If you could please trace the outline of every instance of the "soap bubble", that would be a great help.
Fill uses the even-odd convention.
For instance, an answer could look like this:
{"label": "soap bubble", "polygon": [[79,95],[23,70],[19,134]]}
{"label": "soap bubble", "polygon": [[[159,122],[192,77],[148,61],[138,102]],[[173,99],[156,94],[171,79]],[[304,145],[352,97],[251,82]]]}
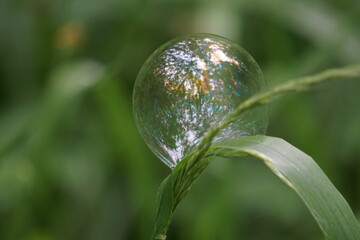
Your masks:
{"label": "soap bubble", "polygon": [[[175,167],[181,159],[193,151],[209,129],[220,124],[226,116],[245,100],[256,93],[266,90],[267,86],[262,74],[261,70],[253,58],[243,49],[229,40],[218,36],[207,34],[193,34],[174,39],[166,43],[156,50],[147,60],[139,72],[134,88],[133,101],[133,110],[136,123],[140,133],[151,150],[167,165],[171,168]],[[245,136],[265,134],[268,121],[266,107],[262,106],[250,110],[241,115],[238,120],[224,129],[214,138],[214,142]]]}

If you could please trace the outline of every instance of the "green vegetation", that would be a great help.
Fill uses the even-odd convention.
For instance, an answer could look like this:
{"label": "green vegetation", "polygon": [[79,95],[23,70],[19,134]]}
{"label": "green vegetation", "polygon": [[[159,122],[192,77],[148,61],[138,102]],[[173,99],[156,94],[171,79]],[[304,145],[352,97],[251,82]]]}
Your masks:
{"label": "green vegetation", "polygon": [[250,109],[267,103],[278,96],[306,89],[316,84],[322,83],[336,77],[360,77],[360,64],[340,69],[331,69],[315,75],[295,79],[265,92],[252,96],[237,107],[234,111],[229,114],[219,126],[215,126],[207,132],[195,151],[184,158],[169,176],[164,180],[159,189],[157,200],[157,211],[153,239],[165,240],[167,231],[170,223],[180,202],[191,188],[194,182],[206,168],[210,161],[218,157],[232,158],[248,156],[253,156],[263,160],[266,165],[285,183],[296,192],[306,205],[324,233],[326,239],[342,239],[355,240],[360,238],[360,226],[349,205],[314,161],[308,156],[283,140],[265,136],[241,137],[234,139],[222,141],[212,146],[212,142],[216,135],[229,125],[237,121],[243,113]]}
{"label": "green vegetation", "polygon": [[[221,1],[145,1],[115,0],[95,1],[73,0],[42,0],[28,1],[4,0],[0,5],[0,239],[8,240],[99,239],[149,239],[152,233],[155,213],[155,197],[159,184],[169,173],[169,169],[154,156],[139,137],[132,118],[131,99],[133,84],[143,62],[158,46],[174,37],[191,32],[209,32],[227,37],[243,46],[259,63],[270,87],[295,77],[308,75],[327,69],[360,62],[360,2],[356,0],[344,0],[289,1],[285,0]],[[205,240],[259,239],[276,240],[324,239],[322,232],[299,197],[262,165],[262,161],[248,160],[222,160],[212,161],[179,207],[168,233],[168,239]],[[360,81],[341,81],[322,85],[309,92],[289,96],[270,105],[270,121],[268,135],[283,138],[313,158],[348,202],[358,220],[360,215],[360,93]]]}

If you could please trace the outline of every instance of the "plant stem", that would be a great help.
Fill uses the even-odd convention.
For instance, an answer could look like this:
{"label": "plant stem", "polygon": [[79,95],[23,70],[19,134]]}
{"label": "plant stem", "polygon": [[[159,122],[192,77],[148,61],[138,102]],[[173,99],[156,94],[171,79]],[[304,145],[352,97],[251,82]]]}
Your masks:
{"label": "plant stem", "polygon": [[155,240],[165,240],[167,229],[179,203],[185,196],[195,181],[206,167],[210,160],[211,155],[206,155],[209,149],[215,136],[223,129],[233,122],[237,121],[240,115],[251,108],[266,104],[270,102],[276,98],[286,94],[303,91],[314,85],[329,81],[333,79],[360,77],[360,64],[339,68],[326,70],[314,75],[293,79],[283,84],[264,92],[262,92],[249,98],[237,107],[233,112],[229,114],[221,124],[209,130],[200,143],[194,152],[182,159],[173,171],[172,176],[174,181],[172,187],[172,210],[166,226],[161,230],[162,234],[156,235]]}
{"label": "plant stem", "polygon": [[195,161],[205,155],[207,151],[210,147],[213,139],[219,132],[230,124],[238,120],[238,118],[242,113],[251,108],[258,106],[263,105],[268,103],[276,98],[286,94],[303,91],[308,89],[309,87],[325,82],[335,79],[348,78],[360,77],[360,64],[356,64],[340,68],[329,69],[314,75],[297,78],[291,80],[270,90],[253,96],[249,98],[241,104],[231,113],[230,113],[220,125],[210,130],[204,137],[197,148],[195,152],[194,157],[189,160]]}
{"label": "plant stem", "polygon": [[162,234],[158,235],[155,239],[156,240],[166,240],[166,235]]}

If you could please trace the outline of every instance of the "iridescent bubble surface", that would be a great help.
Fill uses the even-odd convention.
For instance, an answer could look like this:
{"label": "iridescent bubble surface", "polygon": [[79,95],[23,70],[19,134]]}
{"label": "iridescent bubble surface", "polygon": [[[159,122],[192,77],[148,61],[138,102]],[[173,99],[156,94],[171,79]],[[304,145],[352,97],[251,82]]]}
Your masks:
{"label": "iridescent bubble surface", "polygon": [[[260,68],[251,56],[243,49],[229,40],[218,36],[206,34],[194,34],[171,40],[155,51],[147,60],[140,71],[135,84],[133,98],[133,108],[135,120],[141,135],[154,153],[170,168],[174,168],[181,159],[194,150],[202,138],[211,127],[220,124],[227,115],[246,99],[258,92],[266,89],[266,85]],[[236,121],[223,130],[213,141],[217,142],[227,139],[243,136],[265,134],[268,121],[266,107],[259,107],[245,113]]]}

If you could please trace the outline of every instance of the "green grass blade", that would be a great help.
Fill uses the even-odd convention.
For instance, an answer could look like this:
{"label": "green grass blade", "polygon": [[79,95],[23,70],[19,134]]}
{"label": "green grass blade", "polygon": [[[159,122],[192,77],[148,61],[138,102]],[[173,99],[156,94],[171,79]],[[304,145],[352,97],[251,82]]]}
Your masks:
{"label": "green grass blade", "polygon": [[161,240],[166,239],[165,233],[166,233],[171,217],[173,213],[173,176],[171,173],[162,183],[159,188],[157,196],[157,205],[156,222],[154,231],[152,239],[157,239]]}
{"label": "green grass blade", "polygon": [[304,202],[319,225],[327,240],[360,240],[360,226],[347,202],[311,157],[296,148],[282,139],[265,136],[254,136],[252,137],[244,137],[215,144],[210,151],[209,155],[215,155],[223,157],[236,157],[244,153],[261,159],[278,177],[295,191]]}
{"label": "green grass blade", "polygon": [[[231,157],[239,157],[247,154],[259,157],[272,169],[275,174],[296,191],[308,207],[328,239],[335,240],[360,239],[360,231],[358,222],[347,203],[318,166],[311,158],[283,140],[264,136],[250,137],[224,142],[216,147],[212,147],[213,138],[226,127],[238,120],[242,113],[250,109],[262,105],[267,104],[276,98],[287,94],[306,90],[312,86],[326,82],[332,79],[360,77],[360,64],[334,69],[329,69],[314,75],[294,79],[260,94],[252,96],[245,101],[226,117],[222,123],[210,129],[200,142],[194,152],[183,158],[173,171],[170,177],[172,183],[167,182],[158,192],[158,199],[162,198],[163,204],[167,204],[166,208],[172,204],[172,211],[166,210],[163,214],[159,214],[162,210],[158,209],[158,215],[155,225],[155,239],[166,239],[166,231],[176,210],[178,205],[191,188],[193,184],[203,171],[214,156]],[[162,190],[166,186],[172,186],[172,199],[170,192]],[[162,208],[161,203],[158,208]]]}

